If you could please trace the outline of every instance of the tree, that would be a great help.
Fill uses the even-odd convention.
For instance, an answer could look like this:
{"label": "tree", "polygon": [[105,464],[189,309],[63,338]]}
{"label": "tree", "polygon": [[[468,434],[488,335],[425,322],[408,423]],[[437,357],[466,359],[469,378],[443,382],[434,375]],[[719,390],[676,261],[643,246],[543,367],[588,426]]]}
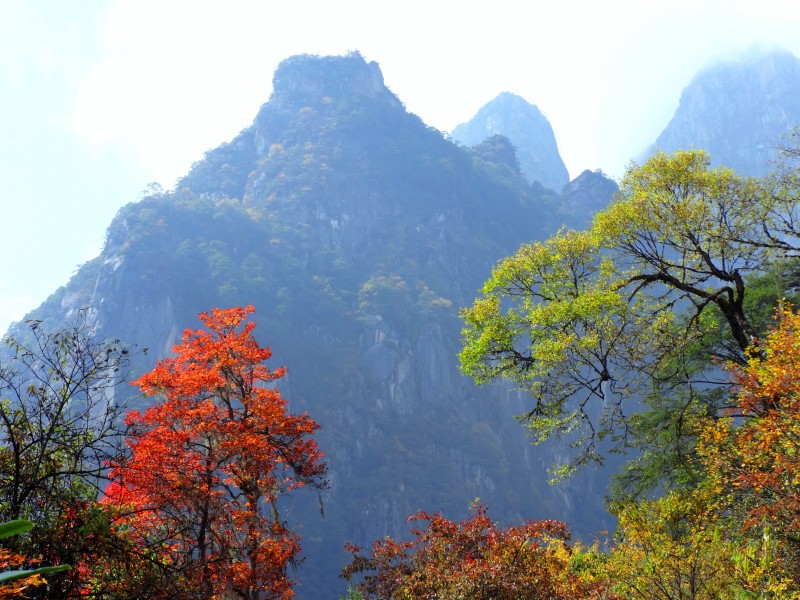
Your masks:
{"label": "tree", "polygon": [[704,479],[697,485],[674,491],[656,500],[616,502],[615,511],[619,518],[618,543],[613,547],[603,568],[616,589],[626,597],[655,598],[800,598],[800,458],[800,382],[800,315],[784,304],[774,314],[775,326],[747,354],[747,364],[728,363],[727,368],[733,379],[734,393],[725,417],[695,421],[699,442],[696,458]]}
{"label": "tree", "polygon": [[[103,478],[106,460],[117,455],[120,432],[118,426],[124,408],[116,401],[115,386],[126,378],[131,350],[118,340],[99,341],[93,337],[87,312],[82,312],[76,321],[59,331],[49,333],[40,321],[27,321],[27,330],[5,340],[10,350],[10,357],[0,370],[0,520],[28,519],[36,525],[30,535],[13,540],[13,548],[24,555],[40,557],[47,564],[81,564],[100,551],[109,551],[108,522],[95,504]],[[49,578],[48,598],[69,597],[84,585],[83,572],[75,569]]]}
{"label": "tree", "polygon": [[571,463],[562,466],[563,475],[587,461],[603,461],[601,441],[610,438],[622,448],[632,442],[631,416],[648,396],[659,400],[669,418],[682,412],[717,414],[722,396],[707,393],[710,387],[728,384],[713,365],[711,356],[743,364],[757,332],[745,303],[746,275],[765,273],[776,258],[797,252],[796,178],[788,171],[760,180],[740,177],[726,168],[710,169],[708,156],[701,152],[681,152],[671,155],[657,154],[642,166],[632,166],[622,180],[618,196],[609,208],[597,214],[588,231],[563,231],[544,242],[526,245],[497,265],[473,306],[461,312],[466,324],[461,355],[462,370],[481,383],[500,378],[514,380],[533,395],[536,404],[522,417],[539,441],[554,435],[568,436],[579,450]]}
{"label": "tree", "polygon": [[732,411],[738,418],[728,418],[705,424],[701,437],[700,456],[712,482],[720,491],[725,501],[724,508],[739,518],[742,532],[752,538],[773,537],[779,542],[779,551],[770,566],[776,576],[781,573],[789,575],[800,592],[800,509],[800,376],[800,315],[786,305],[775,313],[776,326],[750,355],[747,365],[730,365],[737,391]]}
{"label": "tree", "polygon": [[431,516],[421,511],[408,519],[426,524],[425,529],[411,529],[412,541],[398,542],[390,538],[376,541],[368,555],[358,547],[350,544],[346,547],[353,555],[353,561],[343,570],[343,576],[349,580],[365,575],[364,580],[355,586],[364,598],[399,599],[447,598],[453,600],[512,600],[600,598],[604,588],[601,584],[584,582],[570,570],[567,542],[569,535],[566,525],[555,521],[526,522],[521,525],[501,529],[488,518],[485,507],[478,506],[473,517],[461,523],[455,523],[438,514]]}
{"label": "tree", "polygon": [[626,501],[613,507],[619,520],[615,543],[611,548],[600,570],[611,583],[611,588],[625,598],[648,600],[706,600],[743,597],[749,583],[739,558],[747,549],[729,537],[713,491],[703,486],[690,490],[677,490],[655,500]]}
{"label": "tree", "polygon": [[254,322],[243,324],[252,306],[202,313],[199,317],[208,330],[186,330],[181,343],[173,348],[176,357],[159,361],[153,370],[134,382],[146,395],[164,398],[142,414],[133,410],[128,416],[130,457],[112,466],[112,483],[106,488],[107,502],[124,512],[117,524],[149,552],[150,561],[161,564],[177,587],[162,593],[167,597],[202,598],[285,598],[293,596],[286,566],[297,559],[300,549],[298,536],[290,531],[278,512],[277,497],[303,486],[325,488],[323,457],[311,435],[320,427],[306,414],[288,414],[287,403],[276,389],[261,387],[284,376],[285,368],[270,370],[262,363],[272,355],[270,349],[260,347],[252,335]]}

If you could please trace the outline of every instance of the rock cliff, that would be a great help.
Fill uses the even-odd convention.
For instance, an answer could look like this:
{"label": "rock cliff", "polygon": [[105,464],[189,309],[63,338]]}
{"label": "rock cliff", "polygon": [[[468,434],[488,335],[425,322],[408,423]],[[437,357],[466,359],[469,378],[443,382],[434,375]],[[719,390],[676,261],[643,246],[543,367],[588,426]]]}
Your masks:
{"label": "rock cliff", "polygon": [[715,164],[723,164],[744,174],[758,176],[770,170],[770,161],[777,156],[776,145],[786,142],[785,136],[800,124],[800,61],[789,52],[757,52],[737,61],[721,62],[710,66],[698,73],[682,93],[679,105],[672,119],[657,139],[652,150],[671,152],[681,149],[699,148],[708,151]]}

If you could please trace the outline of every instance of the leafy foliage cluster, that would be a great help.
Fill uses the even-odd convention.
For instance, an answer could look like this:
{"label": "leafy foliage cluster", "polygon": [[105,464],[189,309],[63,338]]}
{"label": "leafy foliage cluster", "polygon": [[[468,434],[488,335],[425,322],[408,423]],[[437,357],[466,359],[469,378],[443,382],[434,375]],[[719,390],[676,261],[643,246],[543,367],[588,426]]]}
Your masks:
{"label": "leafy foliage cluster", "polygon": [[583,231],[564,230],[548,240],[523,246],[516,254],[500,262],[484,286],[482,297],[462,313],[467,324],[461,356],[463,371],[482,383],[496,378],[510,378],[525,387],[537,402],[523,417],[539,440],[555,435],[567,436],[579,450],[571,464],[560,465],[562,474],[590,461],[602,462],[602,442],[609,440],[621,447],[647,444],[637,426],[636,402],[671,403],[668,412],[717,411],[715,401],[722,398],[709,391],[711,385],[725,383],[716,376],[711,357],[743,364],[746,350],[756,341],[768,296],[750,299],[745,293],[748,277],[764,277],[781,269],[779,259],[794,252],[797,237],[795,204],[796,176],[786,171],[764,179],[743,178],[724,168],[710,169],[708,157],[701,152],[682,152],[671,156],[657,155],[642,166],[632,168],[623,179],[617,201],[596,216],[591,227]]}
{"label": "leafy foliage cluster", "polygon": [[[541,556],[521,574],[506,570],[507,558],[539,547],[530,533],[520,545],[515,526],[501,531],[480,512],[460,525],[438,516],[416,515],[428,524],[426,531],[412,530],[412,541],[378,540],[368,554],[353,546],[353,561],[343,575],[366,574],[355,588],[367,598],[506,597],[503,585],[516,591],[508,597],[526,597],[526,576],[540,568],[548,574],[543,581],[580,582],[566,597],[663,599],[762,598],[800,598],[800,465],[797,460],[800,345],[800,316],[785,299],[796,295],[796,173],[785,168],[761,180],[741,178],[726,169],[710,169],[703,153],[679,153],[672,156],[659,155],[627,174],[616,203],[598,215],[589,231],[563,231],[546,242],[527,245],[497,266],[480,299],[462,313],[467,323],[461,364],[479,381],[510,377],[530,390],[537,405],[523,417],[540,440],[553,435],[572,436],[579,453],[570,467],[603,457],[605,439],[643,451],[625,475],[611,508],[620,520],[613,544],[567,547],[563,537],[546,549],[568,559],[556,564]],[[492,541],[501,540],[502,551],[496,551]]]}
{"label": "leafy foliage cluster", "polygon": [[[37,526],[28,536],[15,537],[9,543],[11,552],[31,557],[23,566],[75,564],[96,552],[114,556],[117,550],[107,535],[109,520],[94,503],[102,487],[106,461],[118,453],[122,409],[114,403],[115,385],[125,380],[132,351],[118,340],[98,341],[92,338],[85,311],[74,323],[61,331],[49,333],[39,321],[31,321],[26,343],[11,337],[6,339],[12,356],[0,371],[0,521],[30,520]],[[80,574],[73,570],[59,575],[50,585],[48,598],[72,597],[80,587]]]}
{"label": "leafy foliage cluster", "polygon": [[48,574],[46,584],[39,579],[13,589],[23,597],[74,598],[291,598],[293,584],[287,573],[288,565],[299,561],[299,536],[291,531],[278,510],[278,498],[302,486],[324,489],[326,465],[312,436],[319,427],[307,414],[292,415],[278,391],[264,386],[284,376],[285,369],[269,370],[263,364],[272,353],[253,339],[254,323],[243,324],[253,307],[214,310],[199,316],[208,330],[187,330],[173,358],[159,361],[154,369],[134,382],[146,395],[164,398],[142,413],[130,411],[121,430],[120,408],[111,396],[124,371],[130,351],[118,342],[98,342],[80,325],[55,334],[43,333],[39,322],[30,323],[37,346],[31,349],[10,337],[16,358],[1,372],[5,392],[14,394],[2,404],[0,430],[3,488],[0,504],[3,517],[24,517],[37,524],[37,532],[0,551],[7,566],[34,567],[41,563],[72,564],[75,569],[46,568],[20,573]]}
{"label": "leafy foliage cluster", "polygon": [[423,512],[412,516],[409,520],[426,524],[424,529],[411,529],[412,541],[398,542],[388,538],[376,542],[367,556],[356,546],[348,546],[354,560],[343,572],[344,577],[351,579],[362,573],[368,573],[357,588],[364,598],[446,598],[457,600],[523,599],[527,600],[566,599],[600,596],[604,586],[591,582],[584,582],[569,569],[570,556],[565,543],[569,537],[566,525],[555,521],[530,522],[500,530],[488,517],[484,506],[477,506],[473,517],[461,523],[455,523],[438,514],[432,516]]}

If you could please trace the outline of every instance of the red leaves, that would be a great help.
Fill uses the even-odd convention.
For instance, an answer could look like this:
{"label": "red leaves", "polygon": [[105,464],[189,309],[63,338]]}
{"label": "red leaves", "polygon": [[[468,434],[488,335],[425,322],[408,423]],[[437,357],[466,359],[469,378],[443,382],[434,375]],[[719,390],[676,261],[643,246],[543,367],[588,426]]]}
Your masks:
{"label": "red leaves", "polygon": [[452,522],[437,514],[417,513],[408,520],[425,524],[424,528],[410,530],[414,539],[407,542],[398,542],[389,538],[375,542],[369,555],[364,555],[359,547],[347,544],[346,549],[353,554],[353,561],[343,570],[343,577],[350,579],[359,574],[367,574],[358,589],[368,598],[435,598],[494,599],[568,599],[592,597],[600,588],[580,581],[569,570],[567,541],[570,535],[564,523],[553,521],[526,522],[519,526],[500,529],[487,517],[485,506],[478,506],[473,517],[461,523]]}
{"label": "red leaves", "polygon": [[752,522],[764,520],[779,525],[788,534],[796,535],[800,530],[800,315],[784,308],[777,315],[777,326],[762,344],[763,357],[752,357],[747,366],[734,372],[740,387],[738,397],[740,410],[749,418],[744,426],[734,432],[736,486],[755,495],[751,511]]}
{"label": "red leaves", "polygon": [[142,414],[132,411],[128,416],[130,458],[112,467],[112,482],[106,490],[107,502],[126,509],[123,521],[137,542],[157,551],[170,570],[183,578],[188,589],[200,590],[208,597],[220,597],[232,594],[248,598],[284,598],[293,595],[285,566],[300,553],[298,538],[283,526],[274,508],[278,496],[302,485],[326,487],[324,458],[311,436],[319,427],[307,414],[291,415],[278,390],[260,387],[285,375],[283,367],[272,371],[262,364],[272,355],[270,349],[260,347],[252,335],[255,323],[242,323],[253,310],[252,306],[202,313],[199,318],[209,330],[186,330],[181,343],[173,348],[176,357],[159,361],[154,369],[134,382],[147,395],[163,394],[164,398]]}

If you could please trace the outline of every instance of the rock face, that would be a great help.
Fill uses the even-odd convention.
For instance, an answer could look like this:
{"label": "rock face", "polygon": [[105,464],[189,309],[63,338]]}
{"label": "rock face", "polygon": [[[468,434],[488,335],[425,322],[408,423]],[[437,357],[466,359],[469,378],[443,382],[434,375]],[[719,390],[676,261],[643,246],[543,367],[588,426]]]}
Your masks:
{"label": "rock face", "polygon": [[467,146],[475,146],[494,135],[499,134],[509,139],[516,147],[521,171],[530,182],[537,181],[547,188],[558,191],[569,181],[569,175],[559,153],[555,137],[551,126],[539,109],[521,97],[508,92],[503,92],[481,108],[469,122],[457,126],[452,133],[453,139]]}
{"label": "rock face", "polygon": [[135,365],[138,375],[167,353],[185,327],[197,327],[196,313],[215,307],[254,304],[260,340],[274,349],[273,366],[287,365],[290,373],[280,386],[293,411],[306,411],[323,426],[317,438],[330,466],[330,490],[323,495],[325,518],[319,517],[316,494],[300,491],[282,504],[284,517],[301,535],[306,562],[296,574],[298,599],[335,598],[345,586],[337,576],[347,557],[342,545],[348,541],[363,545],[384,535],[403,536],[407,516],[421,509],[463,519],[476,496],[488,504],[492,517],[502,522],[547,518],[567,519],[578,533],[610,527],[602,505],[604,477],[589,471],[563,487],[548,487],[546,470],[564,450],[556,446],[534,448],[513,416],[525,411],[529,399],[500,385],[478,389],[457,371],[460,332],[457,308],[471,302],[496,261],[525,242],[545,237],[571,217],[577,226],[587,207],[607,204],[611,187],[575,184],[568,202],[515,174],[506,145],[498,141],[503,161],[489,161],[453,143],[409,113],[383,84],[379,67],[355,54],[344,57],[295,57],[284,62],[275,73],[274,92],[251,125],[230,142],[210,151],[170,193],[156,193],[122,209],[110,226],[102,255],[84,266],[33,315],[52,326],[87,304],[93,312],[97,335],[117,337],[151,349],[146,361]]}
{"label": "rock face", "polygon": [[744,174],[758,176],[769,171],[769,163],[777,154],[775,146],[800,123],[800,61],[789,52],[756,53],[744,60],[716,64],[701,71],[683,91],[678,109],[664,131],[660,134],[651,150],[671,152],[681,149],[697,148],[707,150],[715,164],[723,164]]}
{"label": "rock face", "polygon": [[563,187],[559,205],[559,211],[565,224],[571,224],[575,221],[574,227],[581,227],[580,219],[576,219],[576,215],[582,215],[586,218],[606,208],[609,203],[604,199],[611,198],[618,188],[615,182],[600,171],[593,171],[585,170],[580,175]]}

